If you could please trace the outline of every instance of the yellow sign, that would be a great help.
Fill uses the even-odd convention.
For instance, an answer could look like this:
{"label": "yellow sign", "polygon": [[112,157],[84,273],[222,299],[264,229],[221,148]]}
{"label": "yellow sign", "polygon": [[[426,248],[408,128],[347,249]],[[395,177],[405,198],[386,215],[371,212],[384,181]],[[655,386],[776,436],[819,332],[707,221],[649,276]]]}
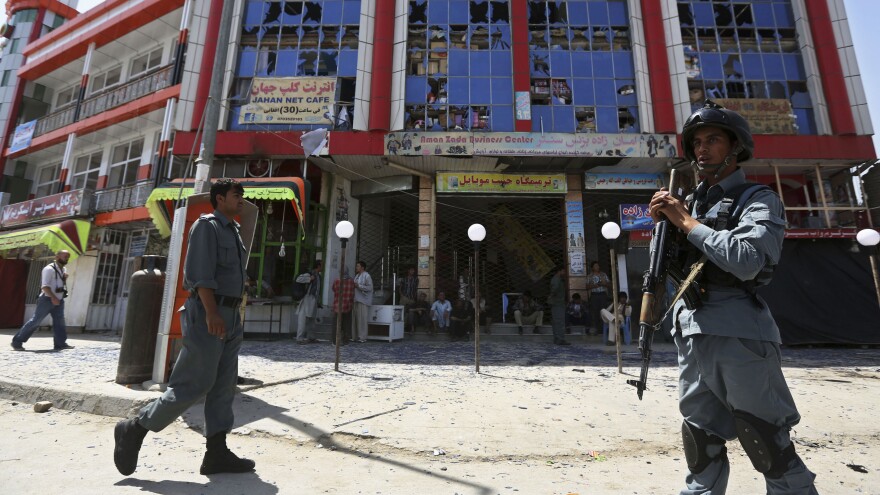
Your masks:
{"label": "yellow sign", "polygon": [[334,111],[336,88],[336,77],[293,77],[291,78],[254,78],[250,92],[249,103],[243,107],[239,116],[239,124],[331,124]]}
{"label": "yellow sign", "polygon": [[567,193],[567,185],[564,174],[508,174],[486,173],[437,173],[436,185],[437,192],[452,193]]}
{"label": "yellow sign", "polygon": [[753,134],[797,134],[794,124],[794,118],[790,102],[786,99],[716,99],[715,102],[742,115],[746,119]]}

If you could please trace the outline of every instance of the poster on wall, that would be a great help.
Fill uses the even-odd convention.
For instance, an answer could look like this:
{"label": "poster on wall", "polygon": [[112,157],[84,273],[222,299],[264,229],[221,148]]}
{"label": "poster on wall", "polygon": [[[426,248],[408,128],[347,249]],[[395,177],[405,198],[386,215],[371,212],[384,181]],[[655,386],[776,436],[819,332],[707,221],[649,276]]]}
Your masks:
{"label": "poster on wall", "polygon": [[626,231],[633,230],[648,230],[653,229],[654,223],[649,212],[648,204],[619,204],[621,224],[621,229]]}
{"label": "poster on wall", "polygon": [[248,103],[242,107],[237,123],[242,124],[331,124],[335,105],[336,85],[336,78],[328,77],[257,78],[253,79]]}
{"label": "poster on wall", "polygon": [[516,119],[519,120],[531,120],[530,101],[530,95],[528,91],[515,91]]}
{"label": "poster on wall", "polygon": [[566,201],[567,243],[567,247],[569,262],[568,272],[570,276],[585,276],[585,247],[583,205],[581,201]]}

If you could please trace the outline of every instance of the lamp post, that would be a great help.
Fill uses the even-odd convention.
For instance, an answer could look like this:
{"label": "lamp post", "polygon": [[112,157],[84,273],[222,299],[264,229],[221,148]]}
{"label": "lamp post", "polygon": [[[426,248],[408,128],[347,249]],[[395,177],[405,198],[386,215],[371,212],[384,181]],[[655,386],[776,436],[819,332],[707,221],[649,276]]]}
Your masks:
{"label": "lamp post", "polygon": [[611,323],[609,323],[609,335],[614,331],[618,368],[618,372],[622,373],[621,353],[619,333],[620,319],[618,313],[618,282],[616,258],[613,241],[617,239],[621,232],[620,226],[614,222],[608,222],[602,225],[601,232],[603,237],[611,243],[610,253],[611,265],[612,287],[612,312],[614,317]]}
{"label": "lamp post", "polygon": [[876,261],[878,247],[877,246],[880,241],[880,232],[873,229],[863,229],[857,233],[857,241],[863,248],[863,252],[867,252],[870,263],[872,274],[874,281],[878,299],[878,304],[880,304],[880,277],[878,277],[877,260]]}
{"label": "lamp post", "polygon": [[475,369],[478,374],[480,370],[480,305],[481,301],[479,287],[479,270],[480,260],[479,256],[480,242],[484,240],[486,235],[486,230],[482,224],[472,224],[468,230],[468,237],[474,244],[474,267],[475,321]]}
{"label": "lamp post", "polygon": [[340,353],[340,348],[342,336],[341,325],[342,317],[342,313],[341,309],[342,303],[341,297],[343,288],[343,281],[345,266],[345,258],[347,241],[353,235],[354,229],[353,224],[348,221],[340,221],[335,228],[335,232],[341,243],[341,249],[339,271],[338,288],[334,296],[336,300],[336,328],[335,351],[335,371],[339,371]]}

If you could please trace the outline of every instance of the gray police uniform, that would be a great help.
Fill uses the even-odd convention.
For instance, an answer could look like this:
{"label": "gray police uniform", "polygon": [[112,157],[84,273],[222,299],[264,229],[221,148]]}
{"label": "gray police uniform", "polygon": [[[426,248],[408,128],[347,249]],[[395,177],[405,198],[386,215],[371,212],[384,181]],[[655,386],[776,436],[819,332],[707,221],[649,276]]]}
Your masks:
{"label": "gray police uniform", "polygon": [[[674,309],[674,338],[678,349],[680,410],[684,418],[683,437],[689,465],[690,469],[682,495],[701,494],[724,495],[729,475],[729,465],[723,440],[743,439],[744,426],[752,425],[750,432],[763,431],[769,452],[776,454],[777,462],[767,461],[763,467],[768,495],[815,494],[814,476],[794,452],[789,433],[800,417],[781,370],[780,334],[767,306],[759,297],[742,287],[726,285],[713,285],[711,278],[706,285],[707,295],[698,309],[690,310],[680,300]],[[731,230],[714,230],[706,225],[697,226],[687,236],[689,242],[719,268],[741,280],[753,280],[765,265],[776,265],[780,258],[784,233],[784,209],[778,197],[767,189],[757,192],[747,201],[737,225]],[[747,181],[741,168],[706,191],[703,183],[697,191],[692,213],[696,219],[711,218],[718,209],[714,207],[724,196],[723,192]],[[754,455],[750,453],[749,457],[758,470]]]}
{"label": "gray police uniform", "polygon": [[[238,372],[238,357],[243,337],[239,308],[245,280],[246,253],[238,231],[238,225],[216,210],[213,214],[201,216],[191,227],[185,264],[183,287],[194,295],[186,300],[180,317],[183,336],[183,347],[175,364],[166,390],[162,396],[142,409],[138,415],[138,422],[144,427],[155,432],[161,431],[201,398],[205,396],[205,437],[211,437],[216,434],[231,431],[234,419],[232,407]],[[223,340],[208,333],[205,309],[196,292],[199,287],[214,289],[218,312],[224,321],[226,332]]]}

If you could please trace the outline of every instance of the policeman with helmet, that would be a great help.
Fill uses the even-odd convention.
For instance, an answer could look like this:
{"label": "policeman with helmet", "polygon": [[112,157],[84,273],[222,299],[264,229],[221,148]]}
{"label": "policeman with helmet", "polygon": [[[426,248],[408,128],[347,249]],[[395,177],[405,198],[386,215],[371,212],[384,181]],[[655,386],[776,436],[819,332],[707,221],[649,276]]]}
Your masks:
{"label": "policeman with helmet", "polygon": [[707,262],[700,280],[701,295],[696,304],[678,301],[673,309],[673,335],[678,349],[680,409],[683,416],[682,437],[689,471],[682,494],[725,494],[730,470],[724,442],[738,438],[755,469],[765,476],[767,494],[815,494],[814,477],[797,454],[788,432],[801,420],[781,369],[780,333],[764,301],[755,292],[755,288],[768,282],[781,256],[785,222],[783,206],[778,196],[767,187],[748,183],[739,164],[753,157],[754,143],[747,121],[740,115],[707,100],[705,106],[689,116],[682,130],[683,153],[702,178],[693,195],[681,202],[664,189],[654,194],[649,207],[655,222],[665,217],[684,234],[696,257],[705,255]]}

